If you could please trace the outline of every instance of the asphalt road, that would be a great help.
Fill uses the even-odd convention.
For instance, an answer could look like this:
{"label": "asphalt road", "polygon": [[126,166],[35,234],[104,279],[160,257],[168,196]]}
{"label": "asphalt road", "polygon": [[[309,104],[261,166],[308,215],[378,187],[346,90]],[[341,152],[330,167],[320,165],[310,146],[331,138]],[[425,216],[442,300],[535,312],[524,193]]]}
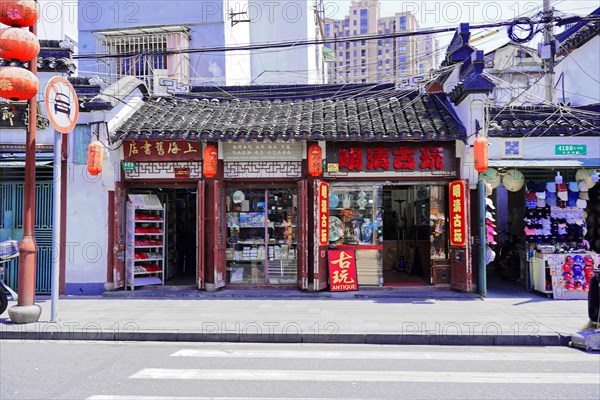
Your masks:
{"label": "asphalt road", "polygon": [[0,341],[0,399],[53,399],[124,400],[261,399],[479,399],[600,399],[600,355],[562,347],[462,347],[294,344],[186,343],[38,342]]}

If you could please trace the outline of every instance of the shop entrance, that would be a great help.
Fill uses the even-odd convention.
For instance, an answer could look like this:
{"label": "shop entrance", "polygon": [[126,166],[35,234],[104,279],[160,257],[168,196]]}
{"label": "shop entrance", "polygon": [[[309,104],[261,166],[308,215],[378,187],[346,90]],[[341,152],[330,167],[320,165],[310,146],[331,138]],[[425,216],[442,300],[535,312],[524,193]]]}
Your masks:
{"label": "shop entrance", "polygon": [[384,286],[413,286],[427,285],[432,282],[433,271],[436,265],[447,263],[448,257],[448,245],[446,199],[446,186],[414,185],[416,186],[396,186],[384,187],[382,192],[383,218],[383,278]]}
{"label": "shop entrance", "polygon": [[286,285],[297,287],[298,278],[300,245],[298,232],[299,194],[296,186],[273,188],[259,188],[231,185],[226,190],[226,208],[227,246],[225,251],[226,265],[226,285],[249,286]]}
{"label": "shop entrance", "polygon": [[176,189],[172,188],[131,188],[128,194],[145,194],[156,195],[164,207],[165,211],[164,246],[165,251],[164,258],[165,269],[164,274],[164,284],[170,286],[185,286],[196,287],[197,275],[197,188]]}

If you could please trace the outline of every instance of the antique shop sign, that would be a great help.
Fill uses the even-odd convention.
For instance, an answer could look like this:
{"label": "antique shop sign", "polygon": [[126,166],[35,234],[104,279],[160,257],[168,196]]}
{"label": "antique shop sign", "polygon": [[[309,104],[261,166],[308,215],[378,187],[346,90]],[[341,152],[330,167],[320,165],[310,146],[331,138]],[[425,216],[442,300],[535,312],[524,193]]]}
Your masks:
{"label": "antique shop sign", "polygon": [[329,271],[330,291],[354,291],[358,290],[357,274],[356,269],[356,259],[355,250],[345,249],[343,250],[329,250],[328,253]]}
{"label": "antique shop sign", "polygon": [[319,184],[319,198],[318,202],[319,216],[319,242],[320,246],[327,246],[329,243],[329,183],[321,181]]}
{"label": "antique shop sign", "polygon": [[450,246],[458,246],[465,247],[467,238],[466,231],[467,226],[466,223],[466,199],[465,194],[466,186],[464,181],[460,180],[461,181],[454,181],[449,184],[449,191],[450,227]]}
{"label": "antique shop sign", "polygon": [[138,141],[124,141],[124,159],[127,161],[198,161],[202,159],[202,143],[193,141],[161,141],[142,140]]}
{"label": "antique shop sign", "polygon": [[435,142],[419,142],[413,143],[407,142],[397,143],[336,143],[329,143],[327,147],[327,166],[337,164],[340,172],[376,172],[380,171],[403,172],[427,172],[432,173],[444,171],[455,171],[455,153],[452,146]]}

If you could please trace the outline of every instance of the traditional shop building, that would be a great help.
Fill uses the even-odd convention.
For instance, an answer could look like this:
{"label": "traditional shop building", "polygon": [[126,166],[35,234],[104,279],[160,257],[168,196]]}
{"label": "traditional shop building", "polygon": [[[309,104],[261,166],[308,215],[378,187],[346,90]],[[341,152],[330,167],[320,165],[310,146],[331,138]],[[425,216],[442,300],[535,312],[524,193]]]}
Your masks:
{"label": "traditional shop building", "polygon": [[[357,282],[359,288],[397,286],[444,286],[473,291],[470,230],[468,225],[469,197],[464,183],[451,194],[449,183],[461,180],[461,169],[466,132],[445,95],[398,91],[392,85],[352,86],[278,87],[200,89],[185,96],[162,98],[145,98],[144,103],[107,133],[110,160],[116,161],[114,199],[109,206],[110,233],[107,247],[115,250],[106,265],[109,289],[132,288],[149,284],[181,285],[210,290],[221,288],[297,288],[316,291]],[[346,270],[349,264],[356,265],[356,276]],[[452,210],[449,197],[457,195]],[[455,224],[449,217],[459,212]]]}

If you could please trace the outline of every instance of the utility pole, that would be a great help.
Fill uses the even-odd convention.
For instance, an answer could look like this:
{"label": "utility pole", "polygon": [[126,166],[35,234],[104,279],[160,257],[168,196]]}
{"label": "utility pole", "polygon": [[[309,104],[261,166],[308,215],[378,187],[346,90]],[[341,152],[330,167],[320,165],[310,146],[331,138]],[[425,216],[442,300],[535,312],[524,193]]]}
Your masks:
{"label": "utility pole", "polygon": [[544,17],[548,19],[545,25],[544,34],[544,40],[542,48],[541,55],[544,61],[545,81],[545,100],[551,103],[555,103],[554,88],[554,58],[555,52],[554,48],[553,25],[552,21],[553,17],[553,10],[550,5],[550,0],[543,0],[543,7]]}

